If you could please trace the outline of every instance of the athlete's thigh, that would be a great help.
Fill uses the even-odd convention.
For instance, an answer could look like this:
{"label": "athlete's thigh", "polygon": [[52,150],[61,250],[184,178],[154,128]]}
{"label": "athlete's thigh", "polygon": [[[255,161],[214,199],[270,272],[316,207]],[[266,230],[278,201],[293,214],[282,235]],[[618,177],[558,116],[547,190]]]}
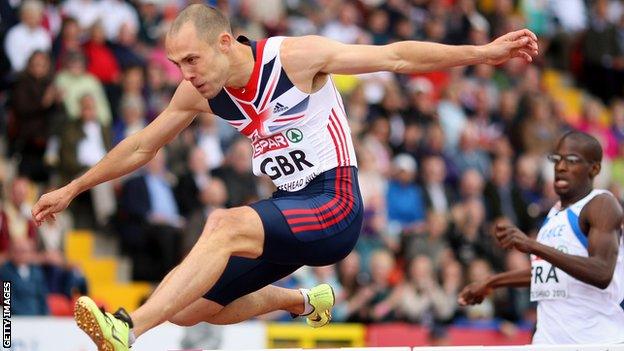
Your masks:
{"label": "athlete's thigh", "polygon": [[226,209],[219,209],[212,212],[209,217],[204,228],[203,238],[209,240],[213,239],[220,240],[227,243],[231,250],[232,255],[252,258],[256,258],[262,254],[262,250],[264,243],[264,230],[263,225],[258,213],[249,206],[243,206],[239,207]]}
{"label": "athlete's thigh", "polygon": [[242,296],[258,290],[287,276],[297,270],[302,265],[285,265],[273,263],[261,258],[257,259],[252,259],[236,256],[231,256],[222,275],[212,288],[204,295],[205,299],[215,302],[223,306],[227,305]]}

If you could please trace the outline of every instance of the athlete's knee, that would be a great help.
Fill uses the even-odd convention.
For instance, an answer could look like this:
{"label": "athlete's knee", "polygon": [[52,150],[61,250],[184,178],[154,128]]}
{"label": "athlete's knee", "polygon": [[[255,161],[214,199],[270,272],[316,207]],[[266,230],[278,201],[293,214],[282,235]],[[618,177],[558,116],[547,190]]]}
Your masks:
{"label": "athlete's knee", "polygon": [[223,221],[227,220],[228,214],[228,210],[224,209],[215,209],[209,215],[205,226],[203,234],[207,234],[210,232],[214,231],[214,229],[222,225]]}
{"label": "athlete's knee", "polygon": [[[252,217],[257,215],[254,210],[248,207],[240,207],[224,210],[214,210],[209,217],[206,225],[202,234],[202,240],[211,241],[218,244],[218,247],[229,250],[230,254],[237,253],[245,254],[245,256],[256,256],[260,254],[262,245],[259,246],[258,239],[262,239],[262,224],[258,219]],[[252,252],[252,249],[260,247],[259,252]]]}
{"label": "athlete's knee", "polygon": [[177,314],[168,319],[169,322],[182,327],[190,327],[195,325],[199,323],[200,321],[196,319],[189,316],[179,315],[181,314]]}

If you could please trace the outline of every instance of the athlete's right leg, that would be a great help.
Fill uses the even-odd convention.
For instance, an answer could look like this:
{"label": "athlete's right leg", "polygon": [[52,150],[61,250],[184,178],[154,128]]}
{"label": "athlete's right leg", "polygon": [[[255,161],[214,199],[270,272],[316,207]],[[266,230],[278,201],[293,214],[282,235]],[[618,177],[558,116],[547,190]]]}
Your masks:
{"label": "athlete's right leg", "polygon": [[279,310],[283,310],[298,315],[302,314],[304,310],[304,298],[299,290],[283,288],[272,285],[269,285],[255,292],[243,296],[224,306],[212,301],[202,298],[198,300],[183,310],[172,317],[169,321],[180,326],[191,326],[201,322],[206,322],[219,325],[232,324],[238,323],[260,315]]}

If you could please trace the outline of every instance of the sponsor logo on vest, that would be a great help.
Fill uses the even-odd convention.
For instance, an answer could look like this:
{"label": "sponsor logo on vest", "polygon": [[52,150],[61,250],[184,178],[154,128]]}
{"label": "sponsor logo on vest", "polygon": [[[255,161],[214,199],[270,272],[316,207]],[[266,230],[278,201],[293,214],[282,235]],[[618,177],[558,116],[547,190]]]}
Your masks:
{"label": "sponsor logo on vest", "polygon": [[289,109],[289,107],[287,106],[285,106],[278,102],[275,106],[273,110],[273,114],[277,114]]}
{"label": "sponsor logo on vest", "polygon": [[299,129],[295,128],[291,128],[286,131],[286,136],[291,142],[296,143],[300,142],[303,138],[303,134]]}
{"label": "sponsor logo on vest", "polygon": [[282,133],[265,138],[253,140],[252,146],[254,151],[253,158],[255,158],[270,151],[277,150],[288,147],[289,143],[287,139]]}

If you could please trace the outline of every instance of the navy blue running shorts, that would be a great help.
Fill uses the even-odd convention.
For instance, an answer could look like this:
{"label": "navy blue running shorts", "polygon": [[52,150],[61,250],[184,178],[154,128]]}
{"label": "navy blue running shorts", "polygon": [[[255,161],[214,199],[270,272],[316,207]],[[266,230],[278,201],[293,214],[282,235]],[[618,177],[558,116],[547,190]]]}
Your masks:
{"label": "navy blue running shorts", "polygon": [[314,178],[305,188],[295,192],[276,191],[271,198],[254,203],[250,206],[258,213],[263,223],[265,238],[262,256],[255,259],[232,256],[218,281],[203,297],[224,306],[240,297],[260,289],[287,276],[304,265],[315,266],[322,266],[336,263],[348,255],[356,244],[361,229],[363,216],[363,207],[357,177],[357,167],[339,167],[323,173]]}

